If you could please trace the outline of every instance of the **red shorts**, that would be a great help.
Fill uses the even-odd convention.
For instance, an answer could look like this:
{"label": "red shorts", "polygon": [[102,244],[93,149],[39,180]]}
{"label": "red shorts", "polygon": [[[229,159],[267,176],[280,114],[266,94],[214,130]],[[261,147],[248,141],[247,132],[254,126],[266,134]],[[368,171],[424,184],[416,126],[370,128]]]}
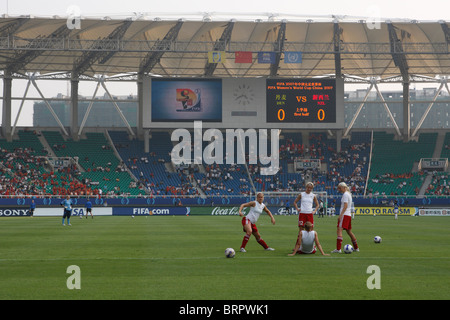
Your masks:
{"label": "red shorts", "polygon": [[298,225],[299,227],[303,227],[307,221],[310,221],[314,226],[313,215],[311,212],[310,214],[300,213],[299,216],[299,220]]}
{"label": "red shorts", "polygon": [[[251,225],[252,233],[254,232],[258,232],[258,230],[255,224],[253,224],[250,220],[245,217],[243,217],[242,220],[242,226],[246,226],[244,225],[249,224]],[[242,230],[245,232],[245,229]]]}
{"label": "red shorts", "polygon": [[338,222],[337,226],[343,228],[345,230],[350,230],[352,229],[351,222],[351,216],[344,215],[342,219],[343,220],[339,220],[338,218]]}

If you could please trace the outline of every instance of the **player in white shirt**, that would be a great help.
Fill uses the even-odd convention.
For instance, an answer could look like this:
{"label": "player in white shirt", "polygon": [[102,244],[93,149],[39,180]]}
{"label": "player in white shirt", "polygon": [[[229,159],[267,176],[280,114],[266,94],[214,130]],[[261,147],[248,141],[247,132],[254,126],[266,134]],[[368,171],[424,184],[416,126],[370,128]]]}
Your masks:
{"label": "player in white shirt", "polygon": [[[301,231],[303,230],[305,222],[310,221],[314,227],[313,217],[319,207],[319,204],[317,198],[313,192],[314,185],[311,181],[306,184],[306,191],[300,193],[297,197],[294,202],[294,206],[297,211],[299,215],[299,220],[298,225]],[[301,201],[300,210],[297,205],[297,201]],[[315,208],[313,208],[313,204],[315,204]]]}
{"label": "player in white shirt", "polygon": [[334,253],[341,253],[341,249],[343,238],[343,230],[345,230],[350,237],[355,251],[359,251],[356,237],[353,233],[351,223],[352,218],[351,213],[352,197],[348,187],[344,182],[340,182],[338,186],[338,191],[342,193],[343,195],[341,199],[340,213],[338,218],[337,231],[337,236],[336,249],[331,252]]}
{"label": "player in white shirt", "polygon": [[289,256],[293,256],[296,254],[314,254],[316,251],[316,247],[320,251],[322,255],[329,256],[329,254],[325,254],[321,246],[319,241],[317,232],[312,230],[312,223],[308,221],[304,224],[305,230],[300,230],[294,250]]}
{"label": "player in white shirt", "polygon": [[[272,214],[268,209],[263,202],[264,198],[263,193],[258,193],[255,201],[250,202],[242,204],[239,209],[239,214],[242,218],[243,231],[246,233],[243,239],[240,250],[242,252],[246,252],[245,247],[251,236],[253,234],[257,241],[265,250],[269,251],[273,251],[274,249],[268,246],[261,236],[255,224],[259,218],[260,214],[264,211],[270,216],[272,224],[275,224],[275,220]],[[246,207],[251,207],[249,212],[245,217],[241,210]]]}

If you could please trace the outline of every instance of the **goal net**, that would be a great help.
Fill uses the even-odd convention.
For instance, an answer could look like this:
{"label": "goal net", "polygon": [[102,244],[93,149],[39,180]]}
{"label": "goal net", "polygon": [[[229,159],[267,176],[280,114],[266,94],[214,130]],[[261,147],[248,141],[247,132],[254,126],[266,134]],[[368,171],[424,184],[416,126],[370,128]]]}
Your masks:
{"label": "goal net", "polygon": [[[268,206],[276,207],[280,207],[277,213],[280,214],[288,214],[288,209],[290,214],[298,214],[295,209],[294,202],[297,197],[302,191],[286,191],[282,192],[270,191],[265,191],[264,194],[264,203]],[[319,203],[323,205],[323,210],[325,216],[327,212],[328,202],[328,196],[326,191],[313,191]],[[296,204],[300,207],[300,203]]]}

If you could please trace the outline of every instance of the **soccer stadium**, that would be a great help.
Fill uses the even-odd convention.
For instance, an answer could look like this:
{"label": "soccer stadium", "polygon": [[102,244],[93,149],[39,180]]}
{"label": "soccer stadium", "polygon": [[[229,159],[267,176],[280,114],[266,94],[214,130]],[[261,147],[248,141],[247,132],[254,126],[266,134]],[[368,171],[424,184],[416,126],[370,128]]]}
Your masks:
{"label": "soccer stadium", "polygon": [[[0,241],[1,299],[197,300],[243,300],[426,299],[449,300],[449,243],[450,177],[448,163],[450,152],[450,29],[447,21],[387,20],[365,20],[361,18],[275,16],[232,17],[206,15],[202,16],[168,17],[140,15],[118,18],[4,16],[0,18],[0,60],[2,87],[0,150]],[[310,181],[321,208],[314,216],[314,229],[326,254],[288,256],[297,242],[299,214],[293,203]],[[360,251],[349,254],[330,253],[336,246],[336,221],[342,208],[339,184],[346,183],[352,198],[352,226]],[[254,201],[263,192],[265,206],[276,222],[263,213],[256,224],[271,252],[265,250],[251,237],[244,252],[238,251],[245,233],[239,214],[241,205]],[[70,220],[64,224],[62,201],[68,197],[72,204]],[[113,93],[120,86],[132,88],[127,95]],[[222,309],[221,314],[245,312],[240,308]],[[234,248],[234,257],[226,258],[225,248]],[[31,120],[28,126],[17,125],[25,116]],[[344,231],[342,245],[352,242]],[[87,211],[87,202],[92,203],[92,212]]]}

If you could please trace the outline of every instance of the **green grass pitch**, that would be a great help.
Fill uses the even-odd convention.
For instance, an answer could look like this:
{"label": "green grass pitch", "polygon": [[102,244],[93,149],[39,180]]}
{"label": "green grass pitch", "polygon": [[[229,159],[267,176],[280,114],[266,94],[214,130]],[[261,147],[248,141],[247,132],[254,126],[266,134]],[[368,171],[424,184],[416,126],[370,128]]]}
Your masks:
{"label": "green grass pitch", "polygon": [[[328,257],[319,254],[287,256],[295,244],[297,233],[297,216],[275,216],[277,225],[272,225],[267,216],[261,216],[257,224],[263,238],[276,251],[264,251],[252,237],[247,246],[247,253],[238,252],[243,236],[240,216],[181,216],[98,217],[85,219],[71,218],[72,226],[61,226],[61,217],[9,217],[0,219],[0,299],[51,299],[216,300],[282,300],[343,299],[450,299],[450,219],[446,217],[401,217],[397,220],[389,216],[358,216],[352,223],[361,251],[350,254],[333,254]],[[336,247],[336,217],[315,218],[315,227],[324,250],[328,253]],[[67,281],[71,274],[66,271],[71,264],[80,267],[80,289],[68,290]],[[366,271],[371,264],[380,267],[380,289],[367,289],[367,279],[372,275]],[[231,246],[237,251],[234,259],[225,258],[224,249]],[[383,240],[381,244],[375,244],[372,238],[378,234]],[[350,242],[349,237],[344,233],[343,245]]]}

